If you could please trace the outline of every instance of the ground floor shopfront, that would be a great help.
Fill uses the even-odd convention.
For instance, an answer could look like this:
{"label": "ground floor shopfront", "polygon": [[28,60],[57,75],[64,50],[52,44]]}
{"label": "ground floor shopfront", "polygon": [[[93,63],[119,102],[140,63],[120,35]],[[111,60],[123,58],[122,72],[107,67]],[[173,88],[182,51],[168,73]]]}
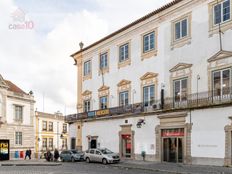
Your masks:
{"label": "ground floor shopfront", "polygon": [[[192,164],[219,165],[231,165],[232,160],[232,125],[231,123],[232,107],[223,107],[219,108],[213,108],[193,110],[192,111],[188,110],[177,112],[158,113],[108,118],[89,120],[82,121],[81,127],[82,137],[81,136],[82,148],[83,150],[87,150],[88,148],[105,147],[115,152],[119,153],[122,158],[127,158],[139,160],[142,160],[142,153],[146,153],[145,159],[150,161],[169,162]],[[77,133],[80,129],[76,129]],[[71,128],[76,126],[70,126]]]}

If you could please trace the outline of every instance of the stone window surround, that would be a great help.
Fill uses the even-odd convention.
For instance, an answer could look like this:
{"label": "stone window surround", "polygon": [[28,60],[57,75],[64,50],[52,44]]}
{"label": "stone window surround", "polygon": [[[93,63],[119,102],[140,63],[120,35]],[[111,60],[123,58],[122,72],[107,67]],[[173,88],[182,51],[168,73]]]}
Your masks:
{"label": "stone window surround", "polygon": [[[131,65],[131,40],[132,39],[128,40],[119,44],[118,47],[118,69]],[[128,59],[124,60],[125,61],[120,62],[120,47],[126,44],[127,44],[128,44]]]}
{"label": "stone window surround", "polygon": [[[14,110],[13,109],[14,115],[14,121],[18,123],[23,123],[24,113],[23,115],[24,111],[24,106],[19,104],[13,104]],[[16,119],[16,107],[22,107],[22,119]]]}
{"label": "stone window surround", "polygon": [[128,102],[130,105],[131,101],[131,81],[127,80],[123,79],[125,80],[122,80],[117,84],[118,88],[118,93],[117,91],[118,95],[118,106],[120,106],[120,98],[119,96],[121,92],[129,91],[128,92],[128,100],[129,100]]}
{"label": "stone window surround", "polygon": [[90,102],[90,106],[91,104],[90,108],[91,110],[92,104],[92,91],[86,90],[82,93],[82,97],[83,109],[84,111],[84,101],[85,101],[89,100]]}
{"label": "stone window surround", "polygon": [[[99,64],[98,65],[98,74],[99,76],[106,73],[109,73],[110,59],[110,49],[105,49],[107,50],[101,51],[99,52],[98,57]],[[105,53],[107,54],[107,67],[106,67],[101,70],[100,67],[100,58],[102,54],[106,54]]]}
{"label": "stone window surround", "polygon": [[109,99],[110,93],[109,89],[111,89],[107,86],[101,86],[98,90],[99,105],[99,108],[101,108],[100,103],[100,98],[106,96],[107,98],[107,108],[111,107],[109,105]]}
{"label": "stone window surround", "polygon": [[[191,43],[191,32],[192,28],[191,30],[192,18],[192,12],[190,12],[172,21],[171,22],[171,49],[178,48]],[[185,19],[187,19],[187,36],[184,37],[177,40],[175,38],[175,25],[176,23],[181,21]]]}
{"label": "stone window surround", "polygon": [[140,78],[141,82],[141,99],[142,103],[144,100],[143,91],[144,87],[154,85],[154,90],[155,90],[154,92],[155,96],[155,100],[157,100],[158,96],[158,73],[148,72],[146,73]]}
{"label": "stone window surround", "polygon": [[183,137],[184,143],[183,154],[183,163],[186,164],[190,164],[192,163],[191,150],[191,136],[192,124],[183,122],[183,123],[174,120],[172,119],[177,119],[181,117],[185,118],[187,115],[186,111],[185,113],[179,113],[163,114],[162,116],[158,116],[159,119],[171,119],[170,124],[166,124],[162,125],[162,123],[161,123],[155,127],[156,143],[156,152],[155,157],[157,161],[161,162],[163,161],[162,142],[162,138],[161,133],[163,129],[171,129],[180,128],[184,128],[185,136]]}
{"label": "stone window surround", "polygon": [[[87,60],[83,61],[83,66],[82,64],[83,68],[83,80],[82,78],[83,81],[87,80],[92,79],[92,67],[93,69],[92,64],[92,58],[88,58],[90,59],[85,59]],[[87,62],[90,61],[90,65],[91,69],[90,67],[90,73],[88,75],[84,75],[84,66],[85,62]]]}
{"label": "stone window surround", "polygon": [[[15,130],[15,136],[14,134],[15,139],[14,143],[15,147],[23,146],[23,130],[21,129],[19,130]],[[22,137],[21,135],[22,140],[21,138],[21,144],[16,144],[16,132],[21,132]]]}
{"label": "stone window surround", "polygon": [[[208,18],[209,24],[209,35],[210,37],[214,35],[214,34],[218,34],[219,30],[219,25],[214,25],[213,9],[216,4],[217,4],[217,0],[214,1],[208,4],[208,12],[209,20]],[[225,22],[222,22],[221,25],[221,31],[224,32],[230,29],[232,29],[232,1],[230,0],[230,17],[231,19]],[[225,0],[218,0],[219,3],[223,2]]]}
{"label": "stone window surround", "polygon": [[178,63],[175,67],[169,70],[170,72],[170,96],[171,98],[174,97],[174,81],[184,79],[186,78],[187,80],[187,94],[191,94],[192,88],[191,90],[192,78],[192,69],[191,71],[192,64]]}
{"label": "stone window surround", "polygon": [[[157,56],[158,50],[158,28],[155,28],[153,29],[141,34],[141,60],[144,61],[142,60],[147,59],[153,57],[153,56]],[[155,43],[155,48],[149,51],[144,53],[143,50],[144,43],[143,40],[144,36],[152,32],[153,32],[154,32],[155,36],[154,34],[155,38],[155,42],[154,45]]]}
{"label": "stone window surround", "polygon": [[134,141],[135,143],[134,138],[135,131],[134,131],[131,129],[132,125],[133,124],[127,124],[125,125],[120,125],[121,129],[121,131],[119,131],[119,154],[121,159],[122,157],[122,135],[125,134],[131,135],[131,145],[132,143],[131,152],[131,158],[129,159],[135,159],[134,148],[135,150],[134,145]]}

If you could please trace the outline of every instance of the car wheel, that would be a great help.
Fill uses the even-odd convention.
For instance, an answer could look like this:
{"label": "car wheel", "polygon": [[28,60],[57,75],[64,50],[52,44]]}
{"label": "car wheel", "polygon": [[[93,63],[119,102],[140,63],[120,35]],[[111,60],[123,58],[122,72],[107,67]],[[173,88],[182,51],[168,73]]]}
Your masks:
{"label": "car wheel", "polygon": [[71,162],[75,162],[75,160],[72,156],[71,158]]}
{"label": "car wheel", "polygon": [[108,163],[106,159],[104,158],[102,161],[103,164],[106,165]]}
{"label": "car wheel", "polygon": [[90,163],[90,160],[87,156],[86,161],[88,163]]}

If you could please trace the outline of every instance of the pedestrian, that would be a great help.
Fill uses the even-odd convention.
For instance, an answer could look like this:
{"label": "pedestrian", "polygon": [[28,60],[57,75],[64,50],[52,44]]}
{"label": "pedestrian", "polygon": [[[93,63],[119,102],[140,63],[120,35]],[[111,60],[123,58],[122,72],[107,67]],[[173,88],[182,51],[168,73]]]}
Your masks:
{"label": "pedestrian", "polygon": [[57,163],[59,156],[59,152],[56,148],[54,151],[54,159]]}
{"label": "pedestrian", "polygon": [[31,160],[31,153],[32,153],[30,148],[29,151],[29,160]]}
{"label": "pedestrian", "polygon": [[27,157],[30,159],[29,152],[29,150],[27,148],[25,155],[25,161]]}

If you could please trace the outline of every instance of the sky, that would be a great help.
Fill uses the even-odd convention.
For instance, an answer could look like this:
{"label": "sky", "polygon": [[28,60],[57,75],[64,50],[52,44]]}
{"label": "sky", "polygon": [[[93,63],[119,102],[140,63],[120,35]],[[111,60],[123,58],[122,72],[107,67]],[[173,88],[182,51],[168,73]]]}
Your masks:
{"label": "sky", "polygon": [[[76,99],[77,93],[76,89],[77,83],[77,69],[70,55],[79,50],[79,43],[82,41],[85,47],[111,33],[171,1],[172,0],[29,0],[1,0],[0,3],[0,72],[4,79],[10,80],[26,92],[33,91],[35,99],[35,110],[51,113],[59,111],[65,115],[75,113],[76,111]],[[27,24],[24,28],[15,27]]]}

